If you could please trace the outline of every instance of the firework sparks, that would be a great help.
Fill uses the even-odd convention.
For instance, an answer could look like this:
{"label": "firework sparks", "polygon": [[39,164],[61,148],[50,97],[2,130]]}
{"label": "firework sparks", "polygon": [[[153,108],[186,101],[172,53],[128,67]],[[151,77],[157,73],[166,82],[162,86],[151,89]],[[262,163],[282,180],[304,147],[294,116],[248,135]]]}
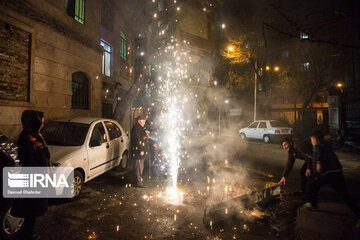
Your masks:
{"label": "firework sparks", "polygon": [[158,55],[159,61],[157,68],[158,92],[160,109],[158,119],[161,133],[160,140],[164,150],[164,156],[167,160],[169,164],[169,168],[167,173],[169,177],[169,183],[166,192],[166,198],[171,202],[179,203],[179,200],[182,201],[183,193],[177,190],[178,182],[178,177],[180,165],[180,160],[183,155],[181,148],[181,142],[184,137],[184,133],[191,128],[191,119],[184,117],[185,110],[190,103],[194,94],[188,86],[189,81],[188,72],[188,64],[191,60],[183,45],[187,44],[187,40],[182,43],[178,43],[176,39],[172,37],[171,40]]}

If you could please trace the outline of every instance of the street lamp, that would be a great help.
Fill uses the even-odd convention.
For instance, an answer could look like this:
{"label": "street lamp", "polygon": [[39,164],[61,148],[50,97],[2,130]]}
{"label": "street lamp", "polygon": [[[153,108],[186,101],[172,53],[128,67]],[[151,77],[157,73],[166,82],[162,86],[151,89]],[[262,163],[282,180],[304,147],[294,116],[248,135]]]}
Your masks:
{"label": "street lamp", "polygon": [[[275,70],[276,72],[280,70],[280,67],[279,66],[275,66],[274,68],[274,72]],[[271,69],[271,67],[270,66],[266,66],[266,69],[265,67],[266,71],[270,71]]]}
{"label": "street lamp", "polygon": [[234,47],[231,45],[229,46],[227,47],[229,48],[227,48],[229,52],[233,52],[234,51]]}
{"label": "street lamp", "polygon": [[343,112],[343,87],[344,87],[343,83],[339,82],[336,85],[337,88],[339,89],[338,94],[338,105],[339,103],[338,110],[338,119],[339,117],[338,124],[338,130],[339,132],[343,130]]}
{"label": "street lamp", "polygon": [[270,66],[266,66],[265,68],[267,72],[268,70],[269,74],[267,75],[270,81],[270,89],[269,93],[270,99],[270,104],[272,104],[272,79],[271,75],[272,71],[269,70],[273,69],[274,72],[278,72],[280,71],[280,67],[279,66],[275,66],[271,68]]}

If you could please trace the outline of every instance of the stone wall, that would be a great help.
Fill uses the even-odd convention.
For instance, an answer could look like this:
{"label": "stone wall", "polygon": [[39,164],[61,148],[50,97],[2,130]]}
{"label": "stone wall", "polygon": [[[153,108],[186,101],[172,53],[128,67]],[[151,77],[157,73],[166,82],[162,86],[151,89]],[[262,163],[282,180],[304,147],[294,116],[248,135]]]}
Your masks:
{"label": "stone wall", "polygon": [[8,23],[0,20],[0,62],[1,60],[0,69],[0,99],[22,101],[29,101],[29,82],[30,78],[29,74],[30,52],[30,48],[31,34]]}
{"label": "stone wall", "polygon": [[[66,13],[65,0],[60,1],[44,0],[14,0],[10,1],[2,1],[0,5],[0,58],[1,62],[0,71],[0,131],[12,140],[16,140],[22,128],[20,120],[22,112],[27,109],[39,110],[45,113],[46,121],[77,116],[85,116],[102,117],[102,83],[104,78],[101,74],[102,54],[102,49],[100,45],[100,38],[106,38],[114,46],[113,78],[105,79],[114,85],[120,82],[124,92],[131,86],[133,77],[133,60],[132,56],[134,33],[132,27],[133,19],[131,9],[123,2],[110,0],[105,2],[110,3],[104,7],[114,5],[114,31],[102,31],[101,12],[103,1],[93,0],[86,0],[85,13],[85,24],[79,23]],[[89,110],[71,109],[72,76],[76,72],[83,72],[89,78]],[[119,49],[120,41],[120,31],[124,31],[127,35],[129,50],[127,68],[123,69],[124,63],[120,63]],[[130,109],[122,124],[127,132],[130,126]],[[8,56],[16,56],[7,65],[3,64],[4,60]],[[12,35],[5,29],[10,26],[16,36]],[[126,74],[122,74],[123,71],[130,71]],[[6,75],[11,69],[11,74]]]}
{"label": "stone wall", "polygon": [[[90,10],[99,8],[97,0],[87,0],[89,14],[92,18],[87,23],[92,22],[87,26],[80,24],[66,14],[65,8],[52,7],[47,1],[35,0],[30,2],[22,1],[24,6],[19,6],[15,0],[12,7],[5,4],[0,5],[1,34],[1,57],[13,55],[14,49],[17,50],[17,57],[12,66],[5,66],[1,63],[0,73],[13,69],[14,73],[6,77],[0,74],[0,132],[2,132],[12,140],[16,140],[21,130],[20,116],[25,109],[32,109],[45,112],[46,121],[62,118],[77,116],[92,116],[101,117],[101,63],[102,53],[99,46],[100,32],[100,16]],[[89,77],[90,87],[90,106],[89,110],[71,109],[72,76],[73,72],[83,72]],[[14,37],[5,35],[6,26],[12,26],[18,34]],[[28,55],[26,55],[26,39],[29,39]],[[14,45],[18,46],[21,42],[20,48],[10,48]],[[7,89],[8,94],[2,94],[3,89]],[[35,8],[35,14],[30,11],[31,7]],[[4,48],[4,42],[10,47]],[[28,84],[26,89],[26,72]],[[25,95],[27,88],[29,94]]]}

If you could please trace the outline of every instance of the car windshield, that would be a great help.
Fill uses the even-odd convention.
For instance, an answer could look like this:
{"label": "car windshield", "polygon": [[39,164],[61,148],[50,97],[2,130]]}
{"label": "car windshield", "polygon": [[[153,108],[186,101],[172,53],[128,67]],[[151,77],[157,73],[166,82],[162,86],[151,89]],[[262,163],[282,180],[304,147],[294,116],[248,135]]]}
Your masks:
{"label": "car windshield", "polygon": [[270,121],[271,128],[272,127],[290,127],[290,125],[288,123],[279,121]]}
{"label": "car windshield", "polygon": [[68,122],[48,122],[41,131],[48,145],[65,146],[81,146],[84,142],[90,125],[88,124]]}

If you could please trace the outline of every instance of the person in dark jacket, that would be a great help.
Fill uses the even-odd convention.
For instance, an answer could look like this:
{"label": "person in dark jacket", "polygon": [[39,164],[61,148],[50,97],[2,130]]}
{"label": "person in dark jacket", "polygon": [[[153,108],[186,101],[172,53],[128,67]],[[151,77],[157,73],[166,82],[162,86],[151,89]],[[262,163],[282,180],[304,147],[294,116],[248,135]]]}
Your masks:
{"label": "person in dark jacket", "polygon": [[[29,110],[25,110],[22,115],[21,122],[22,120],[23,129],[18,139],[18,156],[21,166],[26,167],[49,167],[50,155],[44,139],[39,132],[43,126],[44,118],[44,114],[41,112]],[[22,198],[20,199],[15,199],[12,209],[11,214],[16,217],[21,217],[25,218],[23,234],[24,235],[22,239],[38,239],[39,237],[33,235],[33,232],[36,218],[45,214],[48,208],[48,198],[42,198],[38,199],[34,198]]]}
{"label": "person in dark jacket", "polygon": [[313,146],[313,150],[312,167],[315,173],[316,177],[313,182],[309,183],[310,199],[310,203],[305,203],[304,206],[305,208],[316,209],[318,208],[318,202],[317,197],[319,189],[323,186],[330,184],[335,191],[342,197],[344,201],[347,205],[353,212],[356,216],[358,220],[356,226],[358,229],[360,226],[360,212],[355,202],[349,196],[345,180],[342,171],[342,166],[332,148],[323,143],[322,139],[322,135],[319,133],[315,133],[311,135],[311,142]]}
{"label": "person in dark jacket", "polygon": [[301,181],[301,185],[300,190],[303,195],[307,192],[307,178],[310,177],[311,173],[311,156],[303,151],[301,148],[290,139],[286,139],[282,141],[282,143],[283,149],[287,151],[288,152],[288,156],[286,165],[283,172],[282,177],[278,184],[286,184],[286,179],[290,173],[294,165],[295,161],[295,159],[300,159],[306,161],[303,165],[300,170]]}
{"label": "person in dark jacket", "polygon": [[144,187],[142,175],[143,175],[144,165],[144,161],[148,156],[149,152],[148,139],[145,129],[146,118],[142,115],[138,117],[136,122],[134,126],[131,131],[131,144],[132,158],[135,162],[135,176],[136,180],[135,185],[137,187]]}

